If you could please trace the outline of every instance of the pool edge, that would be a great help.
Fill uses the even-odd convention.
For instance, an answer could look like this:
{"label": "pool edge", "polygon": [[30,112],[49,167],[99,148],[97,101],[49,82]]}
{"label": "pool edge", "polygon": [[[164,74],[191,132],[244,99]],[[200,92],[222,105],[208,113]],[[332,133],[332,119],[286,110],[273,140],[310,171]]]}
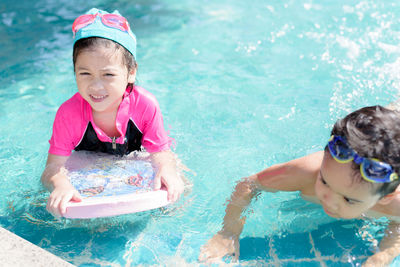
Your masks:
{"label": "pool edge", "polygon": [[47,251],[18,236],[0,226],[0,263],[4,266],[55,266],[68,267],[75,266]]}

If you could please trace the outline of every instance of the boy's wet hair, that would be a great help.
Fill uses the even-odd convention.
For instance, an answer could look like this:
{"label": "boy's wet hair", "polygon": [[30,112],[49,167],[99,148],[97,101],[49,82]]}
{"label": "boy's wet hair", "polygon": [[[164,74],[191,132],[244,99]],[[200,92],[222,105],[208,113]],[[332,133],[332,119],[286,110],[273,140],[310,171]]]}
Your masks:
{"label": "boy's wet hair", "polygon": [[127,67],[128,72],[129,71],[137,68],[137,63],[133,55],[129,51],[119,44],[111,40],[99,37],[90,37],[88,38],[81,39],[75,42],[73,49],[73,60],[74,70],[78,55],[84,50],[89,49],[93,49],[99,47],[113,48],[117,51],[122,51],[123,64]]}
{"label": "boy's wet hair", "polygon": [[[331,132],[331,135],[345,136],[351,148],[358,154],[363,157],[374,158],[387,163],[391,165],[394,170],[400,175],[400,113],[380,106],[371,106],[362,108],[349,114],[344,118],[336,122]],[[376,183],[372,186],[374,194],[378,194],[382,197],[394,191],[400,183],[399,179],[389,183]],[[353,168],[355,172],[354,178],[363,181],[360,172],[360,166],[353,162]]]}

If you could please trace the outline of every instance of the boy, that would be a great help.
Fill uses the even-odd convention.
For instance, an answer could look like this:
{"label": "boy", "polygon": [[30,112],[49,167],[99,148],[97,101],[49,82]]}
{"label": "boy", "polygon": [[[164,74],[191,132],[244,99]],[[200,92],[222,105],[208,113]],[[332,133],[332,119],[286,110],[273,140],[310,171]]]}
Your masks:
{"label": "boy", "polygon": [[259,190],[270,191],[300,191],[303,198],[322,205],[323,209],[329,216],[348,219],[357,218],[362,214],[374,217],[387,216],[391,221],[387,234],[383,239],[380,245],[380,251],[373,255],[366,261],[365,266],[382,266],[390,263],[400,252],[400,233],[398,229],[400,221],[400,197],[397,193],[400,181],[398,175],[400,168],[400,113],[378,106],[363,108],[351,113],[341,120],[337,121],[332,130],[330,139],[324,150],[281,164],[275,165],[245,179],[237,185],[227,206],[222,229],[203,246],[199,257],[199,261],[211,261],[222,258],[226,255],[233,255],[237,261],[239,254],[239,237],[245,222],[245,218],[241,218],[241,214]]}

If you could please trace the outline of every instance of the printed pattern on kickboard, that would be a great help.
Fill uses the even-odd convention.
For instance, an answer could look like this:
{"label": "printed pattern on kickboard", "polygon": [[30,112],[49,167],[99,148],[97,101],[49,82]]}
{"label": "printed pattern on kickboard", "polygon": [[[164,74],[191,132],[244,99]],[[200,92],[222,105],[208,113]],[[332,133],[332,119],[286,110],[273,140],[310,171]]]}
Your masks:
{"label": "printed pattern on kickboard", "polygon": [[152,191],[154,176],[154,172],[150,162],[129,160],[122,162],[103,161],[101,164],[97,163],[79,170],[69,171],[69,177],[72,184],[79,192],[84,197],[100,197],[120,195]]}

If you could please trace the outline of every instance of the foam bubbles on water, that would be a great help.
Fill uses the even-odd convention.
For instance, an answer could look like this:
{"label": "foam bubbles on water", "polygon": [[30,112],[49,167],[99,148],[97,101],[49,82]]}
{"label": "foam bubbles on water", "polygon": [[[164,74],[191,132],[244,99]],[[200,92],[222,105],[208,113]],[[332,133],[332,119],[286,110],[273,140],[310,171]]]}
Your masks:
{"label": "foam bubbles on water", "polygon": [[359,56],[360,52],[360,45],[359,45],[354,41],[353,41],[348,38],[341,36],[337,36],[336,38],[336,42],[338,42],[340,46],[348,50],[347,55],[348,58],[352,60],[356,59]]}
{"label": "foam bubbles on water", "polygon": [[1,14],[2,18],[2,22],[6,25],[10,27],[12,26],[14,18],[15,18],[16,14],[16,12],[8,12],[10,13],[5,12]]}
{"label": "foam bubbles on water", "polygon": [[270,37],[269,39],[271,43],[274,43],[277,39],[282,37],[286,35],[287,33],[295,28],[293,25],[290,25],[286,23],[277,31],[276,32],[272,31],[270,33]]}

